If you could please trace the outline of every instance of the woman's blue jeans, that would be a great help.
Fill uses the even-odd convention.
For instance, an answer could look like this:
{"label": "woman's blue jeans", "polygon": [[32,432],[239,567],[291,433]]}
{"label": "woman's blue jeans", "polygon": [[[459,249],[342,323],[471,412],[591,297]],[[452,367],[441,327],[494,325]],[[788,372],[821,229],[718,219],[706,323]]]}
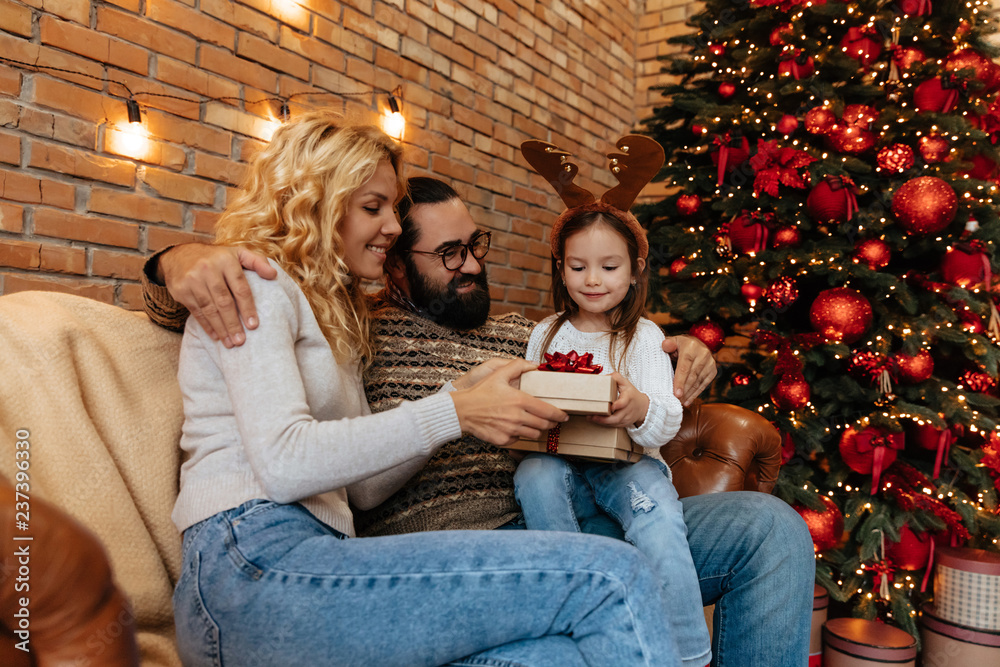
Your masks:
{"label": "woman's blue jeans", "polygon": [[573,461],[547,454],[529,454],[519,464],[515,474],[515,493],[523,511],[526,527],[531,530],[582,532],[581,522],[598,521],[601,514],[612,519],[625,539],[646,556],[660,580],[671,629],[684,667],[702,667],[710,661],[710,640],[705,621],[697,574],[688,545],[682,507],[665,465],[645,455],[637,463]]}
{"label": "woman's blue jeans", "polygon": [[349,540],[320,522],[299,505],[255,500],[216,515],[184,531],[183,570],[173,595],[178,646],[184,664],[250,667],[306,665],[413,666],[446,664],[539,667],[547,665],[679,665],[658,586],[644,556],[623,542],[590,536],[520,531],[451,531]]}

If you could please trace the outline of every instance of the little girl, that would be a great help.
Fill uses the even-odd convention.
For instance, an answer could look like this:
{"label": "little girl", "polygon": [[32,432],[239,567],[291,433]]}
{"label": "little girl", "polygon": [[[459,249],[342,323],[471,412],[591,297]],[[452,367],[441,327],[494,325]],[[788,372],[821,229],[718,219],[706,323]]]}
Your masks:
{"label": "little girl", "polygon": [[553,225],[551,238],[553,299],[557,314],[544,319],[532,331],[525,358],[540,362],[546,352],[593,353],[593,363],[601,365],[617,381],[619,393],[609,416],[589,418],[610,427],[625,427],[631,439],[645,449],[645,455],[635,464],[564,459],[555,455],[528,453],[515,472],[515,491],[528,529],[599,533],[624,538],[645,554],[662,580],[665,604],[670,613],[670,631],[685,665],[703,666],[711,660],[710,641],[704,617],[699,582],[688,545],[682,507],[659,448],[675,436],[682,420],[682,406],[673,393],[673,373],[669,357],[660,350],[665,336],[657,325],[644,317],[647,288],[646,258],[649,248],[642,228],[631,214],[600,201],[568,209]]}

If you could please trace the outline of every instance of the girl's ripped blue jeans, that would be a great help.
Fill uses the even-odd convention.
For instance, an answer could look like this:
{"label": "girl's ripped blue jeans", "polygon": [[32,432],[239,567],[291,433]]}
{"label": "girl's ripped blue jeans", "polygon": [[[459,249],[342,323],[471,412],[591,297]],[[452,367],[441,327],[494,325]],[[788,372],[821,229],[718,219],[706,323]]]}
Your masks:
{"label": "girl's ripped blue jeans", "polygon": [[518,531],[464,531],[432,532],[386,537],[349,539],[324,525],[299,505],[254,500],[214,516],[184,531],[183,571],[175,589],[174,604],[178,647],[185,666],[230,665],[238,667],[310,665],[407,666],[450,664],[537,667],[548,665],[676,665],[680,662],[668,628],[659,587],[646,559],[636,550],[620,541],[594,536]]}

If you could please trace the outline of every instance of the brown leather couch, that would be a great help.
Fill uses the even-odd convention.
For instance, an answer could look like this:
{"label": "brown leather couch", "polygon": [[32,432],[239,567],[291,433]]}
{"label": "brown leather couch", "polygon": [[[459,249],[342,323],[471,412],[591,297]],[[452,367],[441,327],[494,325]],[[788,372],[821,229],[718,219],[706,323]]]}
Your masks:
{"label": "brown leather couch", "polygon": [[[30,430],[31,476],[29,629],[31,654],[16,649],[21,592],[15,590],[20,564],[12,549],[15,520],[14,491],[7,480],[0,487],[0,539],[4,545],[0,583],[0,665],[137,665],[180,665],[174,646],[169,594],[179,570],[179,535],[170,531],[169,514],[176,491],[179,457],[180,400],[175,377],[179,337],[150,324],[144,317],[79,297],[47,293],[23,293],[0,297],[0,367],[6,372],[0,385],[0,475],[14,479],[15,432]],[[771,425],[759,415],[733,406],[712,403],[687,410],[679,436],[662,448],[681,496],[743,489],[771,492],[780,464],[780,438]]]}

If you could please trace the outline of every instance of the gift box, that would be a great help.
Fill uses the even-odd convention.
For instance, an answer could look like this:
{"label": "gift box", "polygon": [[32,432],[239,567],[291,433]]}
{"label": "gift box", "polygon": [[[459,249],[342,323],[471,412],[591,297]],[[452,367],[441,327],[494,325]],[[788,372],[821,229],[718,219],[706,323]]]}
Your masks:
{"label": "gift box", "polygon": [[1000,554],[979,549],[963,548],[940,548],[936,555],[936,571],[934,587],[934,604],[937,616],[947,622],[965,627],[994,632],[1000,631]]}
{"label": "gift box", "polygon": [[823,655],[823,667],[872,667],[878,665],[892,665],[896,667],[914,667],[917,653],[916,640],[908,633],[898,628],[879,622],[853,618],[838,618],[827,621],[823,627],[824,650]]}
{"label": "gift box", "polygon": [[521,439],[509,448],[518,450],[548,453],[605,461],[614,460],[637,462],[643,454],[642,449],[632,443],[625,428],[615,428],[592,423],[583,416],[570,416],[568,421],[563,423],[556,429],[546,432],[537,440]]}
{"label": "gift box", "polygon": [[815,585],[810,638],[809,658],[808,667],[821,667],[823,646],[822,639],[822,629],[827,619],[827,612],[829,604],[828,592],[823,586]]}
{"label": "gift box", "polygon": [[922,661],[925,666],[944,667],[985,667],[989,665],[1000,665],[1000,632],[988,632],[951,623],[942,618],[935,605],[928,603],[923,606],[921,615]]}
{"label": "gift box", "polygon": [[520,389],[551,404],[569,414],[586,415],[607,415],[611,413],[611,405],[617,397],[617,384],[610,375],[605,375],[559,372],[538,370],[525,372],[520,378]]}

